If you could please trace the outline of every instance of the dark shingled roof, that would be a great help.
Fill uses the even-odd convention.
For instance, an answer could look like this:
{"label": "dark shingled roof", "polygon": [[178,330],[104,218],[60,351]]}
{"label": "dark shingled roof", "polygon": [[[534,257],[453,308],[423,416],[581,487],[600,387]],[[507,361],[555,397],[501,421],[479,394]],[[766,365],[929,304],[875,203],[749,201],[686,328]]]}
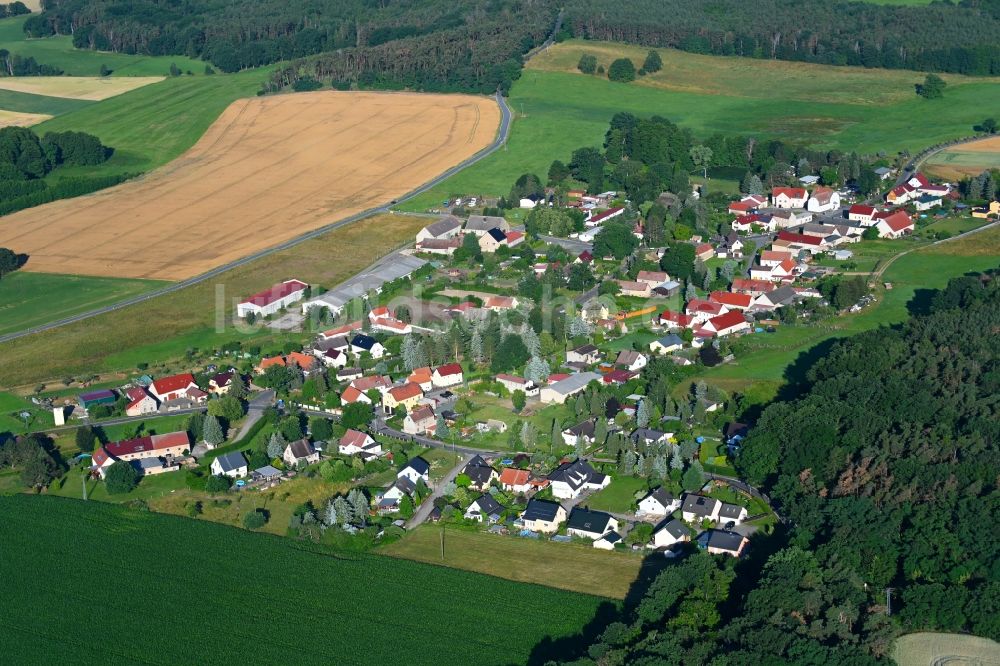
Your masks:
{"label": "dark shingled roof", "polygon": [[583,508],[575,508],[569,517],[567,524],[567,528],[571,528],[597,534],[602,534],[608,530],[608,526],[612,516],[606,513],[597,511],[593,511]]}

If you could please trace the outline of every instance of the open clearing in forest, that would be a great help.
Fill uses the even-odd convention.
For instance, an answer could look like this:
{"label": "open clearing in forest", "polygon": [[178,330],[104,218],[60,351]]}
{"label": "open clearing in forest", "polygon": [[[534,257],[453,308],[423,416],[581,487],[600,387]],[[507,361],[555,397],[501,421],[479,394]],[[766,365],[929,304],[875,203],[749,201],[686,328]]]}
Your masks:
{"label": "open clearing in forest", "polygon": [[163,80],[164,77],[155,76],[149,77],[81,77],[59,76],[35,76],[31,77],[0,77],[0,89],[39,95],[93,101],[100,101]]}
{"label": "open clearing in forest", "polygon": [[13,126],[26,127],[35,125],[51,118],[52,116],[44,114],[28,113],[4,110],[0,109],[0,127],[8,127]]}
{"label": "open clearing in forest", "polygon": [[950,147],[931,157],[926,164],[926,171],[940,178],[957,180],[967,176],[975,176],[988,169],[1000,169],[1000,136],[994,136],[980,140]]}
{"label": "open clearing in forest", "polygon": [[967,635],[925,632],[901,636],[894,645],[893,659],[900,666],[1000,666],[1000,644],[990,639]]}
{"label": "open clearing in forest", "polygon": [[191,149],[171,163],[141,179],[85,197],[56,202],[7,216],[0,224],[0,246],[12,247],[30,256],[24,270],[107,276],[174,280],[190,277],[400,196],[486,147],[494,139],[500,118],[499,108],[491,98],[467,96],[324,91],[240,100],[232,104]]}

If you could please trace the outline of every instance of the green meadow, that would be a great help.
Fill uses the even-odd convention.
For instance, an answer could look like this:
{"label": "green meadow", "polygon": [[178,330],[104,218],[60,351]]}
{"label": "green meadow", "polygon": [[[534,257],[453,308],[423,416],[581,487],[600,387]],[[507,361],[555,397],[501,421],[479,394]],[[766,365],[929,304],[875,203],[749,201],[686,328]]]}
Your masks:
{"label": "green meadow", "polygon": [[0,89],[0,109],[23,113],[35,113],[56,116],[71,112],[95,104],[91,101],[81,100],[33,94]]}
{"label": "green meadow", "polygon": [[157,281],[33,273],[21,271],[7,275],[0,282],[0,335],[26,329],[114,303],[151,290],[166,283]]}
{"label": "green meadow", "polygon": [[33,57],[40,63],[60,68],[69,76],[98,76],[102,65],[112,69],[112,76],[167,76],[172,62],[183,71],[190,71],[197,76],[205,72],[205,62],[181,56],[154,56],[134,55],[74,49],[70,35],[35,39],[26,39],[22,27],[28,16],[21,16],[12,18],[0,20],[0,48],[23,57]]}
{"label": "green meadow", "polygon": [[619,44],[572,40],[554,46],[530,61],[521,78],[514,85],[508,101],[515,118],[507,147],[402,207],[415,212],[439,206],[445,199],[459,195],[497,195],[506,193],[519,175],[530,171],[544,177],[553,158],[567,160],[576,147],[601,144],[610,118],[618,111],[664,116],[703,137],[717,133],[774,138],[821,148],[869,153],[919,149],[948,139],[972,134],[972,127],[1000,108],[1000,79],[945,75],[948,86],[943,100],[926,100],[915,95],[914,85],[922,80],[925,73],[699,55],[662,49],[663,70],[628,84],[612,82],[601,76],[580,74],[575,68],[581,54],[592,53],[605,68],[617,57],[630,57],[639,65],[648,50]]}

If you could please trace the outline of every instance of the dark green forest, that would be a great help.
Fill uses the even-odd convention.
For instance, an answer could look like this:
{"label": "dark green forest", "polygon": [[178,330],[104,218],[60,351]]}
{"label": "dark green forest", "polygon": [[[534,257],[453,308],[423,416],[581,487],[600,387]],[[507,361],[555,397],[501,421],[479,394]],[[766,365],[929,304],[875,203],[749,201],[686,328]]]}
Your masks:
{"label": "dark green forest", "polygon": [[738,458],[741,474],[768,491],[787,523],[771,535],[754,536],[749,556],[739,561],[696,554],[665,570],[623,617],[608,626],[577,663],[712,665],[775,664],[854,665],[888,663],[892,642],[901,633],[925,630],[970,633],[1000,639],[1000,535],[992,523],[1000,511],[1000,356],[995,343],[1000,324],[1000,282],[995,275],[958,277],[939,293],[920,293],[911,306],[920,312],[901,327],[867,332],[839,342],[809,371],[800,397],[769,405],[753,429]]}
{"label": "dark green forest", "polygon": [[697,53],[802,61],[826,64],[952,72],[974,75],[994,75],[1000,73],[1000,46],[996,37],[1000,28],[1000,0],[965,0],[959,3],[935,2],[927,6],[874,5],[862,2],[827,2],[823,0],[759,0],[751,3],[738,0],[635,0],[613,3],[603,0],[569,0],[566,5],[566,34],[589,39],[617,41],[657,47],[669,47]]}

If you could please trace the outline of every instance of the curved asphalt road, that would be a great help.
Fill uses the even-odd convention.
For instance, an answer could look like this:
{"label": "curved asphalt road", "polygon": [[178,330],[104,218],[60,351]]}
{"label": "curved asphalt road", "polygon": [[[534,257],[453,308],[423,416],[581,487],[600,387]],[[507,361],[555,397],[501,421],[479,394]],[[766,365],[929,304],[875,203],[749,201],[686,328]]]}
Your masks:
{"label": "curved asphalt road", "polygon": [[377,214],[389,212],[392,206],[413,198],[431,189],[457,173],[487,157],[502,147],[508,138],[512,117],[504,97],[498,92],[495,99],[501,111],[501,122],[497,136],[493,143],[476,154],[394,201],[359,213],[311,231],[283,243],[215,268],[200,275],[100,308],[13,333],[0,336],[0,344],[28,335],[52,329],[114,311],[192,286],[271,254],[291,248],[306,241]]}

